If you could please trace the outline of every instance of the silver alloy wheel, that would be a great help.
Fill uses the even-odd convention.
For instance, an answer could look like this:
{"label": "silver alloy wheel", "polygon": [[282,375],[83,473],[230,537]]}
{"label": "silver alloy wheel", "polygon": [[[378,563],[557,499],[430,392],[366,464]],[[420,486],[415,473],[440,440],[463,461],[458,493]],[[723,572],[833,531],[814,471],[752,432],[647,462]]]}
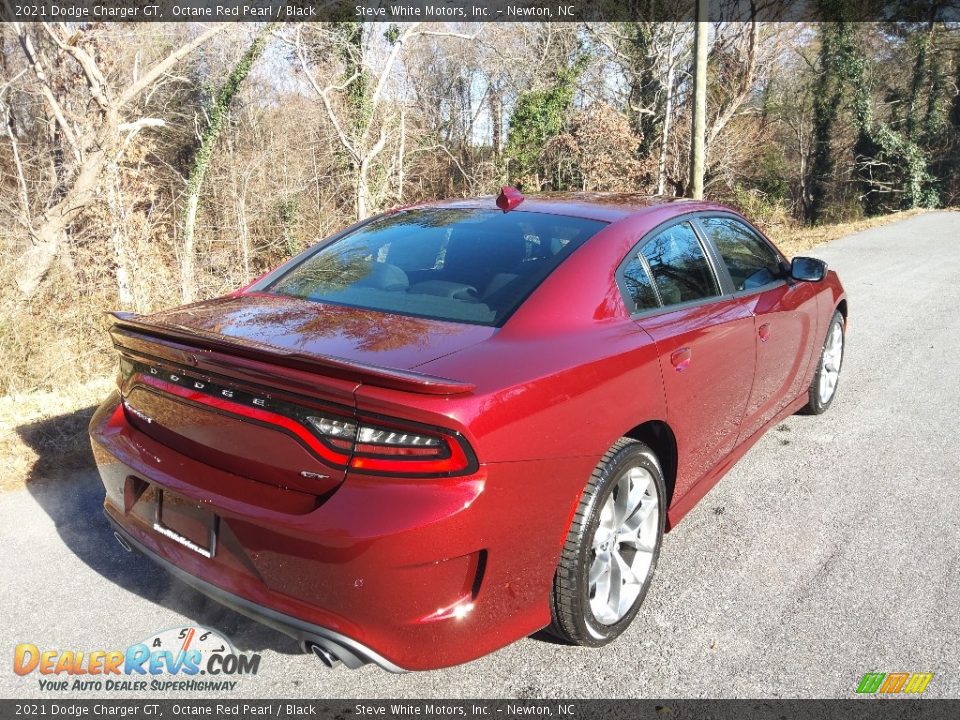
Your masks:
{"label": "silver alloy wheel", "polygon": [[651,473],[642,467],[631,467],[623,473],[601,509],[599,522],[592,541],[592,560],[589,573],[589,600],[591,611],[598,622],[604,625],[613,625],[626,615],[636,601],[648,576],[656,548],[659,525],[659,499],[657,485]]}
{"label": "silver alloy wheel", "polygon": [[829,402],[835,392],[839,376],[843,354],[843,346],[844,338],[841,323],[835,322],[832,327],[828,338],[824,346],[823,361],[819,382],[819,399],[822,404]]}

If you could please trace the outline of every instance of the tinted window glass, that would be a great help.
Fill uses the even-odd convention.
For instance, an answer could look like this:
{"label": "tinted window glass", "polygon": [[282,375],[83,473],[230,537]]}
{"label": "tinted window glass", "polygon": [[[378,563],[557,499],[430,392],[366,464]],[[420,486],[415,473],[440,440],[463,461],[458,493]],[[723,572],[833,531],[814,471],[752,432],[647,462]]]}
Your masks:
{"label": "tinted window glass", "polygon": [[732,218],[713,217],[700,219],[707,234],[714,242],[730,273],[736,290],[747,290],[765,285],[777,279],[782,273],[779,259],[771,247],[744,224]]}
{"label": "tinted window glass", "polygon": [[630,297],[633,302],[635,311],[658,307],[659,303],[652,285],[650,277],[643,262],[637,253],[626,266],[623,272],[624,284]]}
{"label": "tinted window glass", "polygon": [[607,223],[578,218],[517,211],[509,212],[468,209],[424,209],[401,212],[375,220],[313,253],[273,283],[269,292],[312,300],[439,319],[498,326],[559,263]]}
{"label": "tinted window glass", "polygon": [[693,228],[689,223],[680,223],[665,230],[644,245],[642,252],[650,265],[663,305],[671,305],[720,295],[717,283]]}

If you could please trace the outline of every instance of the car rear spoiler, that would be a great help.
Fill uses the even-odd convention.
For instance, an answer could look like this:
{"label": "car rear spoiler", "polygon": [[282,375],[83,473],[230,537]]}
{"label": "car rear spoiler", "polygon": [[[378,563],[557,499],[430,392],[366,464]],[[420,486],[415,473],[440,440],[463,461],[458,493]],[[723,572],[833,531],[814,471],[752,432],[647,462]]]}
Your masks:
{"label": "car rear spoiler", "polygon": [[119,350],[127,350],[137,353],[159,355],[182,364],[197,364],[197,357],[191,355],[191,351],[202,353],[211,351],[288,368],[322,373],[353,380],[363,384],[431,395],[451,395],[468,393],[476,389],[474,384],[411,371],[377,366],[336,357],[294,351],[265,343],[232,337],[193,328],[153,321],[133,313],[123,312],[109,312],[112,324],[109,330],[114,346]]}

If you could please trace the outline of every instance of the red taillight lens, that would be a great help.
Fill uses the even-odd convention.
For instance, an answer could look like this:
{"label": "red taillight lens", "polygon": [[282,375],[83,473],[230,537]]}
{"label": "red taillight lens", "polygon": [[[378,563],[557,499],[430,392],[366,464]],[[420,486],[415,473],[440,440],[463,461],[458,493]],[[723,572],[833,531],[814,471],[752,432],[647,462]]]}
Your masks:
{"label": "red taillight lens", "polygon": [[350,417],[348,408],[343,408],[344,414],[311,408],[279,398],[252,394],[245,390],[222,384],[212,379],[191,375],[177,368],[160,368],[125,359],[121,363],[120,382],[121,392],[126,396],[133,382],[224,413],[278,427],[295,437],[316,456],[331,466],[357,469],[369,474],[439,477],[467,474],[476,470],[478,463],[468,444],[459,434],[448,430],[388,419]]}
{"label": "red taillight lens", "polygon": [[381,426],[368,421],[354,422],[331,417],[310,416],[306,419],[324,441],[336,447],[347,449],[352,446],[353,452],[348,467],[373,473],[431,476],[458,474],[471,470],[476,464],[463,442],[458,436],[441,432],[424,431],[419,429]]}
{"label": "red taillight lens", "polygon": [[[332,465],[342,467],[347,461],[349,448],[328,447],[307,430],[301,423],[285,415],[256,407],[248,407],[222,397],[212,397],[203,393],[202,390],[190,389],[148,376],[140,376],[139,381],[148,386],[190,401],[199,403],[236,416],[248,418],[270,425],[285,429],[296,437],[317,455]],[[129,407],[124,399],[124,407]],[[347,452],[335,452],[342,449]]]}

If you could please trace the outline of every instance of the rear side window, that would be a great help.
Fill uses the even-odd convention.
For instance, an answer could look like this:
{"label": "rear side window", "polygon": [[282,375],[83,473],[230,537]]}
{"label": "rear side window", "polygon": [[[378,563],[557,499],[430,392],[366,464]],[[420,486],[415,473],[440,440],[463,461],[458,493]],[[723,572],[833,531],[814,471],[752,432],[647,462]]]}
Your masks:
{"label": "rear side window", "polygon": [[571,253],[607,224],[599,221],[530,212],[448,208],[410,210],[380,218],[317,250],[271,284],[269,292],[317,301],[437,319],[500,326],[521,302]]}
{"label": "rear side window", "polygon": [[743,223],[732,218],[720,217],[700,218],[700,223],[715,245],[731,276],[736,291],[748,290],[766,285],[778,279],[782,274],[780,259],[771,247],[761,238]]}
{"label": "rear side window", "polygon": [[623,275],[624,285],[633,303],[635,312],[658,307],[659,302],[644,261],[639,252],[624,266]]}
{"label": "rear side window", "polygon": [[714,275],[695,232],[690,223],[684,222],[672,226],[661,232],[645,244],[641,251],[651,270],[662,304],[666,306],[718,296],[719,289]]}

